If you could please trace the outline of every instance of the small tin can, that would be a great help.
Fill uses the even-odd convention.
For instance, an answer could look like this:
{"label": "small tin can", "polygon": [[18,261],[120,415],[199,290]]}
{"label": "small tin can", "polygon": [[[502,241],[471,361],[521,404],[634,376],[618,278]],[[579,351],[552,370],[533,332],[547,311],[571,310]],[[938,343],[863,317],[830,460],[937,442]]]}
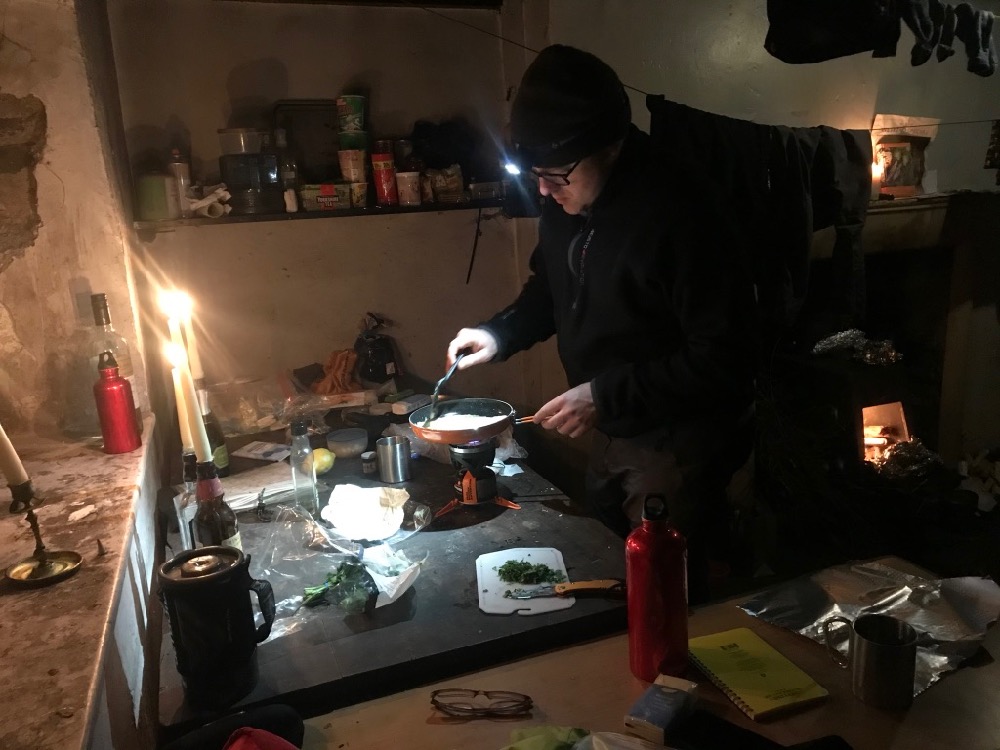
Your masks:
{"label": "small tin can", "polygon": [[377,470],[377,466],[376,453],[373,451],[366,451],[361,454],[362,470],[364,474],[374,474]]}

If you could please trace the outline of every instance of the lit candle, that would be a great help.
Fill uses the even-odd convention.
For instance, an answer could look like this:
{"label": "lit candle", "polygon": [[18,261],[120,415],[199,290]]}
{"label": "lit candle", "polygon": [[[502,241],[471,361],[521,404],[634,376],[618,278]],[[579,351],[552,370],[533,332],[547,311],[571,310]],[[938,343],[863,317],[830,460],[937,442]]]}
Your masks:
{"label": "lit candle", "polygon": [[0,469],[11,487],[23,484],[29,480],[29,478],[12,444],[2,426],[0,424]]}
{"label": "lit candle", "polygon": [[192,377],[196,382],[204,379],[204,374],[200,360],[200,356],[194,332],[193,318],[193,305],[189,296],[185,294],[180,294],[178,299],[183,299],[184,303],[182,316],[184,327],[187,354]]}
{"label": "lit candle", "polygon": [[197,404],[197,398],[193,382],[183,347],[172,344],[167,346],[166,355],[168,360],[178,371],[184,405],[184,410],[198,462],[202,463],[212,461],[212,453],[206,431]]}
{"label": "lit candle", "polygon": [[874,161],[871,168],[872,176],[870,200],[878,200],[880,195],[884,169],[883,164],[879,161]]}
{"label": "lit candle", "polygon": [[171,371],[174,388],[177,413],[183,450],[185,452],[193,451],[194,445],[185,405],[185,399],[184,392],[179,370],[177,367],[173,367]]}

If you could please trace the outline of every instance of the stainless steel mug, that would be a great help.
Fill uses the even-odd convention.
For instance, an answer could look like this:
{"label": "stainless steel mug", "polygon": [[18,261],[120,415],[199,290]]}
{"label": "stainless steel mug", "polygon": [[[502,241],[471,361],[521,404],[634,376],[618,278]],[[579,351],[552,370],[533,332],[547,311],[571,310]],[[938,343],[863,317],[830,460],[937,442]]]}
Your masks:
{"label": "stainless steel mug", "polygon": [[881,614],[865,614],[856,618],[853,623],[847,618],[839,616],[829,618],[822,623],[822,629],[827,645],[835,649],[830,630],[832,623],[843,623],[851,628],[847,659],[837,659],[842,667],[851,669],[853,694],[859,699],[870,706],[889,709],[905,709],[913,702],[917,634],[912,626],[892,616]]}
{"label": "stainless steel mug", "polygon": [[410,477],[410,448],[408,438],[401,436],[380,437],[376,442],[376,450],[380,479],[387,483],[397,483],[407,481]]}

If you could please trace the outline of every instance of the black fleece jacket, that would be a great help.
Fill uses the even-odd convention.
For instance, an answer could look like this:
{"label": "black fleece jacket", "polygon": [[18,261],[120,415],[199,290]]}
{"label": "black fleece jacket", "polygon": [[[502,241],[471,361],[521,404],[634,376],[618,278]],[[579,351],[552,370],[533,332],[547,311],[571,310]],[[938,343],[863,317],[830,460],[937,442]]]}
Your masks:
{"label": "black fleece jacket", "polygon": [[632,125],[614,169],[588,216],[570,216],[549,198],[540,218],[539,241],[530,261],[532,274],[514,303],[482,325],[499,340],[498,362],[557,333],[559,353],[571,387],[591,380],[598,415],[597,428],[614,437],[630,437],[682,420],[723,420],[743,411],[752,402],[755,322],[753,287],[741,250],[728,232],[726,220],[715,207],[714,196],[696,168],[673,160],[655,146],[649,136]]}

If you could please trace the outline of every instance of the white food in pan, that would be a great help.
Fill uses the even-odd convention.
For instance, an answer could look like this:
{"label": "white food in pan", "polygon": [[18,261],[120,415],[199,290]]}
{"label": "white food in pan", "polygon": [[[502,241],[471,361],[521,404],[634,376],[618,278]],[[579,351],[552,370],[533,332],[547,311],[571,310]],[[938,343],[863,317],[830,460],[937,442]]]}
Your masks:
{"label": "white food in pan", "polygon": [[509,418],[505,416],[485,416],[455,413],[441,415],[428,423],[420,425],[424,428],[443,431],[478,430],[493,425]]}

